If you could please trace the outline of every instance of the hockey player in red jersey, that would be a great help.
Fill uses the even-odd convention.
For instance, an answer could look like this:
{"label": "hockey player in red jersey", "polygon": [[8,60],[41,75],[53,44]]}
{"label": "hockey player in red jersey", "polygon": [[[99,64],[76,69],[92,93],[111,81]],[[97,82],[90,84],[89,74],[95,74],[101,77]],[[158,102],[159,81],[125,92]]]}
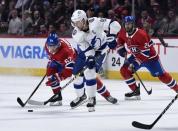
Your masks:
{"label": "hockey player in red jersey", "polygon": [[[124,20],[124,27],[120,32],[118,36],[118,52],[121,56],[126,58],[124,63],[120,70],[120,72],[126,83],[132,91],[133,92],[127,93],[125,95],[125,99],[140,99],[140,88],[136,84],[135,78],[133,76],[134,71],[136,71],[143,67],[147,68],[153,77],[158,77],[160,81],[164,83],[169,87],[177,92],[178,92],[178,86],[176,81],[171,77],[169,73],[166,72],[162,66],[158,55],[154,48],[154,44],[147,33],[143,30],[141,29],[135,28],[134,21],[135,23],[135,18],[132,16],[126,16]],[[131,52],[131,56],[127,59],[127,53],[126,49],[124,45],[126,42],[127,47],[130,51]]]}
{"label": "hockey player in red jersey", "polygon": [[[74,66],[77,55],[77,53],[75,49],[71,47],[71,45],[66,41],[62,39],[59,39],[57,34],[55,33],[51,33],[48,37],[45,46],[45,48],[49,57],[49,61],[47,65],[46,76],[47,74],[48,80],[46,83],[46,85],[51,87],[53,91],[54,94],[58,94],[54,100],[50,102],[51,107],[52,106],[58,106],[62,105],[62,99],[60,83],[61,81],[66,79],[67,78],[72,76],[72,74],[73,66]],[[107,101],[114,104],[117,103],[117,99],[111,96],[109,91],[106,88],[98,77],[97,78],[97,92],[103,96]]]}
{"label": "hockey player in red jersey", "polygon": [[52,106],[58,105],[58,106],[62,105],[62,96],[60,91],[61,87],[60,86],[60,82],[68,77],[70,77],[72,73],[72,69],[76,55],[74,49],[66,42],[61,39],[59,39],[57,34],[55,33],[51,33],[48,37],[46,42],[45,47],[47,53],[49,57],[49,61],[47,65],[46,76],[47,74],[48,80],[46,83],[46,85],[51,87],[53,91],[54,94],[58,94],[56,93],[60,94],[56,96],[56,98],[51,101],[50,104]]}

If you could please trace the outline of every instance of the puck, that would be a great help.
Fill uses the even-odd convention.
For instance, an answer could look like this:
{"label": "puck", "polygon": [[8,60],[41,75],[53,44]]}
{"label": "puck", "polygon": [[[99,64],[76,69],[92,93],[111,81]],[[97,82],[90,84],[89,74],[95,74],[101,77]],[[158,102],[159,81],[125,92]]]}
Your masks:
{"label": "puck", "polygon": [[28,112],[33,112],[33,110],[28,110]]}

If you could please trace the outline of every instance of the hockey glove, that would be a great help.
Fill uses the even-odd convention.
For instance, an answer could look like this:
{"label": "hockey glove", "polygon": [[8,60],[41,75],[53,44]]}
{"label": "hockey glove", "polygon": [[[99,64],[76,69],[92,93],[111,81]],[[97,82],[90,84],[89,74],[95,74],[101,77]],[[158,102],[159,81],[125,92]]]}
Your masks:
{"label": "hockey glove", "polygon": [[133,61],[129,66],[129,70],[132,70],[130,71],[135,72],[137,70],[141,63],[137,60]]}
{"label": "hockey glove", "polygon": [[94,56],[89,56],[86,61],[86,65],[87,65],[89,69],[93,69],[95,66],[95,62],[96,64]]}
{"label": "hockey glove", "polygon": [[131,62],[130,63],[128,59],[125,59],[124,61],[124,65],[128,66],[128,69],[133,72],[135,72],[138,67],[139,67],[141,63],[137,60],[135,60]]}
{"label": "hockey glove", "polygon": [[116,39],[116,35],[112,34],[108,34],[107,36],[107,40],[106,40],[108,44],[108,46],[111,50],[112,49],[116,48],[117,44]]}
{"label": "hockey glove", "polygon": [[61,86],[60,85],[60,81],[57,77],[56,75],[59,75],[57,73],[48,77],[48,81],[46,82],[46,86],[57,87]]}

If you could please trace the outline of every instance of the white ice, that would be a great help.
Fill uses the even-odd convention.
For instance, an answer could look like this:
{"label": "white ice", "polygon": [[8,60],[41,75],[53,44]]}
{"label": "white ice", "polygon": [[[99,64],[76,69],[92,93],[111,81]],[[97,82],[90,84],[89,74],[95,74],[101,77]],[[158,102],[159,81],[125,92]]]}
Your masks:
{"label": "white ice", "polygon": [[[119,99],[119,104],[115,105],[109,103],[97,93],[97,103],[95,112],[88,112],[86,106],[84,105],[75,109],[70,109],[69,103],[76,97],[72,84],[67,88],[63,92],[63,107],[38,106],[26,105],[24,108],[20,107],[16,100],[18,96],[25,102],[29,96],[41,79],[41,77],[15,76],[0,76],[0,130],[3,131],[140,131],[140,129],[135,128],[130,124],[135,120],[147,124],[151,124],[163,110],[174,97],[177,94],[171,90],[163,84],[159,82],[144,82],[144,83],[148,89],[150,88],[154,89],[152,95],[148,96],[145,92],[143,88],[141,88],[141,93],[142,101],[124,101],[124,93],[130,91],[126,84],[122,81],[114,80],[103,80],[111,94],[115,97]],[[178,131],[178,102],[176,101],[152,129],[154,131]],[[43,81],[43,83],[31,99],[43,101],[48,99],[52,94],[50,88],[46,87]],[[33,109],[35,112],[28,112],[28,109]]]}

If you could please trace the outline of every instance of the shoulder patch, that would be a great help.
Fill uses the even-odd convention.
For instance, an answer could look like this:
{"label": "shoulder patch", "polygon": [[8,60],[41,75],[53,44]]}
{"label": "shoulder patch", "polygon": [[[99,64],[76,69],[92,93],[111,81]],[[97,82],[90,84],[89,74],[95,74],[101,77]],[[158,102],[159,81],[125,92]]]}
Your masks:
{"label": "shoulder patch", "polygon": [[101,22],[105,22],[106,20],[106,18],[101,18],[100,20]]}
{"label": "shoulder patch", "polygon": [[77,13],[80,14],[81,14],[81,13],[80,9]]}
{"label": "shoulder patch", "polygon": [[102,18],[101,17],[100,22],[105,22],[106,20],[106,18]]}
{"label": "shoulder patch", "polygon": [[75,28],[72,33],[72,35],[76,35],[77,31]]}
{"label": "shoulder patch", "polygon": [[91,18],[87,21],[90,23],[92,23],[94,20],[94,18]]}

